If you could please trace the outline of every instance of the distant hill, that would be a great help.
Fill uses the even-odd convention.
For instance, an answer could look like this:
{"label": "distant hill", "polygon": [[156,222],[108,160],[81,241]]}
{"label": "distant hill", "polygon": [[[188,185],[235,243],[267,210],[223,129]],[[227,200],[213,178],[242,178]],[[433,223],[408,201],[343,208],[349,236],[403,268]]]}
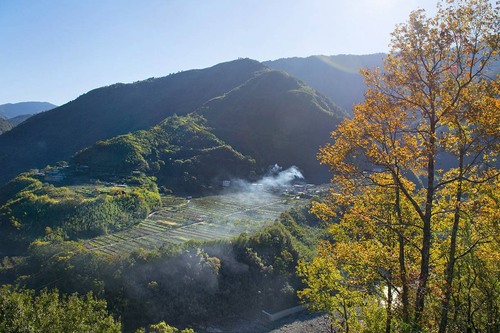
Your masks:
{"label": "distant hill", "polygon": [[18,126],[18,125],[26,120],[32,116],[34,116],[31,114],[25,114],[17,116],[16,116],[12,118],[8,119],[8,121],[13,127]]}
{"label": "distant hill", "polygon": [[[317,164],[316,155],[319,146],[328,140],[328,135],[345,115],[340,108],[297,79],[281,71],[272,70],[256,61],[245,59],[241,59],[200,70],[192,70],[159,78],[154,78],[130,84],[118,84],[93,90],[58,108],[33,116],[0,137],[0,160],[5,161],[0,167],[0,183],[6,181],[26,169],[43,167],[61,160],[69,160],[72,155],[86,147],[94,146],[91,155],[98,159],[99,151],[106,154],[101,148],[112,143],[122,147],[124,137],[93,146],[97,142],[140,130],[146,130],[161,123],[165,119],[174,115],[182,116],[195,112],[206,118],[208,131],[223,143],[218,146],[235,148],[219,150],[221,155],[234,157],[239,152],[255,160],[259,172],[264,172],[268,166],[277,163],[284,167],[297,165],[310,180],[328,180],[326,171]],[[224,161],[211,160],[212,165],[200,163],[199,167],[224,169]],[[210,161],[205,155],[195,159]]]}
{"label": "distant hill", "polygon": [[363,55],[312,56],[305,58],[287,58],[264,62],[266,66],[284,71],[302,80],[322,94],[328,97],[349,113],[352,114],[352,105],[363,101],[366,88],[363,78],[359,72],[360,68],[372,68],[383,65],[383,60],[386,54],[380,53],[379,54]]}
{"label": "distant hill", "polygon": [[12,129],[12,124],[7,120],[0,117],[0,134],[1,134],[8,131]]}
{"label": "distant hill", "polygon": [[13,118],[22,115],[31,115],[35,114],[55,108],[57,106],[47,102],[21,102],[19,103],[12,103],[4,104],[0,105],[0,115],[7,119]]}
{"label": "distant hill", "polygon": [[40,167],[62,160],[68,160],[75,152],[92,145],[97,141],[111,138],[115,136],[154,126],[173,114],[184,115],[200,107],[207,101],[215,97],[220,96],[247,81],[266,67],[258,62],[246,58],[221,64],[206,69],[186,71],[160,78],[154,78],[130,84],[118,84],[93,90],[62,106],[34,116],[0,137],[0,159],[3,163],[0,167],[0,183],[4,182],[26,169]]}

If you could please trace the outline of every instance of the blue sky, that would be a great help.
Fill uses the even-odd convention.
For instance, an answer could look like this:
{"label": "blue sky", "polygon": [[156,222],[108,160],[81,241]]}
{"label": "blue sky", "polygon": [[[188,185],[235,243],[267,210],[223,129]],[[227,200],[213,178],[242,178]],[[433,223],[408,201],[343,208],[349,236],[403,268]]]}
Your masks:
{"label": "blue sky", "polygon": [[126,83],[153,77],[159,77],[184,70],[209,67],[218,63],[246,57],[261,61],[298,56],[348,54],[367,54],[387,51],[391,33],[397,23],[405,22],[411,10],[421,7],[434,14],[437,0],[192,0],[0,0],[0,104],[27,101],[46,101],[61,105],[92,89],[118,82]]}

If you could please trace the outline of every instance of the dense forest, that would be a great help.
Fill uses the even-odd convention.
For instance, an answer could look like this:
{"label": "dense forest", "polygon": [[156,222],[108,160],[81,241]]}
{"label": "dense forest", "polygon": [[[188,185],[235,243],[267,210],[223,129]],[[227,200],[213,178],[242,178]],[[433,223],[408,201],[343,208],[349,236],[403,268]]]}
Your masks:
{"label": "dense forest", "polygon": [[131,174],[134,170],[143,172],[156,178],[156,182],[162,186],[177,192],[196,193],[209,190],[217,180],[237,178],[249,178],[256,170],[255,160],[236,151],[209,131],[205,124],[206,120],[199,116],[191,115],[187,116],[171,116],[159,124],[147,130],[139,131],[120,136],[104,141],[100,141],[94,145],[75,154],[72,158],[73,165],[86,165],[89,175],[96,175],[109,174],[114,175]]}
{"label": "dense forest", "polygon": [[151,179],[144,177],[133,179],[138,185],[125,190],[116,188],[88,191],[80,191],[74,187],[66,186],[56,186],[47,182],[42,182],[35,173],[25,173],[17,177],[2,188],[0,196],[0,227],[2,231],[2,239],[11,241],[28,242],[53,231],[59,232],[73,239],[93,236],[126,228],[145,218],[148,213],[159,206],[160,198],[156,184]]}

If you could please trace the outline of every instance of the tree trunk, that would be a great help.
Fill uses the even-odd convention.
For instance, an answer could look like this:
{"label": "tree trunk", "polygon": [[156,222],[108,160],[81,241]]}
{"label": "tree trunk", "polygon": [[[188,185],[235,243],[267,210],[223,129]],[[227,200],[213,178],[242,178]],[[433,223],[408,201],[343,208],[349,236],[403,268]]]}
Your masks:
{"label": "tree trunk", "polygon": [[439,328],[439,333],[445,333],[448,323],[448,318],[449,306],[451,297],[454,274],[454,268],[456,257],[457,236],[460,219],[460,207],[462,199],[463,165],[463,149],[461,149],[459,159],[459,176],[455,201],[454,218],[451,235],[449,254],[449,260],[444,273],[445,277],[444,296],[441,307],[441,316]]}
{"label": "tree trunk", "polygon": [[[402,313],[403,327],[408,327],[410,321],[409,314],[409,292],[407,275],[405,259],[405,241],[401,230],[398,236],[399,252],[398,256],[399,264],[399,273],[401,281],[402,286],[401,295],[402,309]],[[401,209],[400,194],[400,190],[398,186],[396,186],[395,201],[396,199],[395,206],[399,227],[402,228],[403,224],[403,219]]]}
{"label": "tree trunk", "polygon": [[348,316],[347,308],[345,302],[346,301],[343,301],[342,305],[343,307],[344,317],[345,323],[344,321],[345,327],[344,325],[345,331],[345,333],[349,333],[349,329]]}
{"label": "tree trunk", "polygon": [[386,315],[386,324],[385,333],[390,333],[391,331],[392,317],[392,287],[390,282],[391,278],[389,278],[387,285],[388,290],[387,291],[387,296]]}
{"label": "tree trunk", "polygon": [[423,328],[422,321],[422,317],[425,307],[425,298],[427,291],[426,291],[429,274],[431,241],[432,243],[431,224],[432,212],[435,188],[434,187],[436,148],[436,139],[435,135],[436,129],[436,121],[434,113],[431,113],[429,121],[430,123],[429,136],[427,167],[427,182],[426,191],[425,212],[423,218],[423,235],[421,251],[421,262],[418,285],[417,288],[415,302],[415,308],[413,328],[413,332],[421,332]]}

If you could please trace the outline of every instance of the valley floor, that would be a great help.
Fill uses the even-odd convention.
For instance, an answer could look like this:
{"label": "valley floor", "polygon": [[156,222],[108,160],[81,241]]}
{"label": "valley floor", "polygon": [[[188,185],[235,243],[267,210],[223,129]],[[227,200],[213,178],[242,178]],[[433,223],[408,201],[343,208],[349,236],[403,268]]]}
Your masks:
{"label": "valley floor", "polygon": [[304,205],[308,200],[295,196],[262,192],[256,193],[242,192],[187,199],[172,197],[163,197],[163,207],[149,215],[147,219],[136,226],[126,230],[95,238],[86,242],[87,249],[104,253],[110,255],[123,255],[131,252],[136,248],[142,248],[152,250],[159,247],[166,242],[173,243],[182,243],[190,240],[207,241],[231,238],[245,232],[253,233],[278,218],[281,213],[293,207]]}

